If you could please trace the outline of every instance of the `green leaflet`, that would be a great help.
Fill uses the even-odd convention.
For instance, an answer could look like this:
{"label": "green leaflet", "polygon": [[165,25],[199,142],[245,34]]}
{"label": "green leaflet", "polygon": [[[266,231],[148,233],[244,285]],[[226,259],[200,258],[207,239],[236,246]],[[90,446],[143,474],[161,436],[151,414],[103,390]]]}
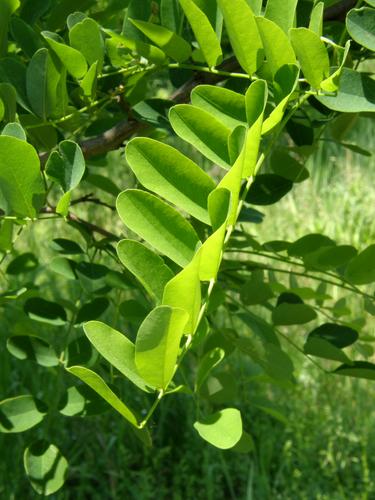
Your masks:
{"label": "green leaflet", "polygon": [[338,90],[341,76],[350,48],[350,40],[348,40],[345,45],[344,51],[340,65],[328,78],[321,82],[320,87],[324,90],[328,92],[335,92]]}
{"label": "green leaflet", "polygon": [[6,54],[7,50],[7,41],[8,23],[10,19],[12,14],[17,10],[20,5],[20,0],[0,0],[0,8],[1,12],[0,23],[0,57],[2,57]]}
{"label": "green leaflet", "polygon": [[202,438],[214,446],[221,449],[229,449],[236,445],[240,441],[242,434],[242,420],[239,410],[232,408],[227,408],[206,417],[194,423],[194,427]]}
{"label": "green leaflet", "polygon": [[135,346],[124,334],[99,321],[91,321],[84,324],[84,330],[87,337],[99,353],[113,366],[139,388],[144,391],[148,392],[148,388],[138,372],[135,363]]}
{"label": "green leaflet", "polygon": [[84,56],[89,66],[97,62],[97,67],[98,73],[101,73],[104,60],[104,44],[98,23],[90,18],[86,18],[77,23],[70,29],[69,34],[70,45]]}
{"label": "green leaflet", "polygon": [[130,189],[121,193],[117,200],[117,209],[120,217],[127,227],[132,230],[156,249],[165,254],[183,268],[193,258],[199,238],[193,228],[183,217],[180,213],[155,196],[143,191],[134,189]]}
{"label": "green leaflet", "polygon": [[49,178],[60,185],[65,194],[60,201],[56,211],[66,216],[67,214],[70,201],[71,191],[78,186],[85,172],[85,162],[82,151],[78,144],[72,141],[65,140],[60,143],[58,151],[53,151],[49,157],[46,166],[46,173]]}
{"label": "green leaflet", "polygon": [[118,34],[111,30],[105,29],[103,27],[103,31],[108,35],[120,46],[124,46],[125,47],[134,53],[137,57],[141,56],[153,63],[161,65],[167,60],[166,56],[164,52],[157,47],[144,42],[140,40],[134,40]]}
{"label": "green leaflet", "polygon": [[0,78],[2,82],[10,84],[14,87],[17,97],[17,101],[25,110],[30,111],[31,109],[28,103],[26,88],[26,67],[18,60],[10,57],[6,57],[0,60]]}
{"label": "green leaflet", "polygon": [[21,217],[35,217],[44,202],[44,186],[40,171],[40,162],[37,154],[34,148],[23,140],[5,135],[0,135],[0,192],[5,203],[2,207],[7,213],[14,214]]}
{"label": "green leaflet", "polygon": [[279,88],[279,98],[282,98],[263,123],[262,132],[262,136],[272,131],[281,121],[284,115],[285,110],[292,95],[298,83],[299,71],[297,65],[287,65],[279,69],[274,78],[274,89]]}
{"label": "green leaflet", "polygon": [[165,390],[168,386],[173,377],[180,346],[180,342],[188,317],[187,312],[181,309],[162,305],[153,309],[145,319],[138,330],[135,347],[135,363],[138,371],[147,384]]}
{"label": "green leaflet", "polygon": [[195,387],[195,391],[199,391],[201,386],[208,376],[211,371],[224,359],[225,355],[225,351],[218,347],[211,350],[204,355],[200,361],[197,372]]}
{"label": "green leaflet", "polygon": [[41,118],[45,121],[49,117],[54,115],[58,103],[57,98],[57,91],[60,79],[60,72],[55,60],[49,54],[48,49],[42,48],[37,51],[32,58],[27,68],[26,77],[27,96],[33,111]]}
{"label": "green leaflet", "polygon": [[230,215],[231,193],[228,189],[224,189],[218,186],[210,195],[208,202],[210,216],[214,233],[208,237],[199,250],[200,254],[200,262],[199,275],[201,281],[205,281],[216,280],[221,262],[224,242],[228,220]]}
{"label": "green leaflet", "polygon": [[350,364],[351,362],[345,353],[340,349],[328,341],[322,338],[308,338],[305,343],[303,349],[305,354],[316,356],[321,358]]}
{"label": "green leaflet", "polygon": [[350,261],[346,269],[345,276],[351,283],[358,285],[371,283],[375,281],[375,268],[374,264],[375,260],[375,243],[369,246]]}
{"label": "green leaflet", "polygon": [[14,122],[16,117],[17,103],[16,104],[17,95],[14,87],[10,83],[4,82],[0,84],[0,99],[3,104],[3,115],[2,119],[6,122]]}
{"label": "green leaflet", "polygon": [[333,323],[324,323],[309,333],[308,339],[317,338],[322,339],[330,343],[340,349],[347,347],[353,344],[358,338],[358,332],[352,328],[347,326]]}
{"label": "green leaflet", "polygon": [[263,80],[257,80],[251,84],[247,91],[245,97],[246,113],[249,130],[248,128],[245,140],[242,177],[246,178],[254,174],[257,161],[261,137],[264,113],[268,95],[268,90],[266,82]]}
{"label": "green leaflet", "polygon": [[291,303],[283,302],[274,309],[272,313],[272,320],[275,325],[291,325],[308,323],[317,317],[316,312],[309,306],[305,304],[301,303]]}
{"label": "green leaflet", "polygon": [[53,33],[47,31],[41,32],[51,49],[57,56],[62,64],[66,67],[67,71],[75,78],[78,79],[83,77],[87,71],[87,64],[85,59],[83,55],[77,50],[56,40],[57,36]]}
{"label": "green leaflet", "polygon": [[22,360],[28,359],[33,361],[41,366],[50,367],[59,365],[59,360],[53,347],[44,340],[35,335],[12,335],[7,340],[6,348],[15,358]]}
{"label": "green leaflet", "polygon": [[275,23],[287,34],[288,34],[289,29],[293,27],[295,22],[296,10],[298,0],[268,0],[265,12],[265,18],[269,19]]}
{"label": "green leaflet", "polygon": [[[13,123],[8,123],[4,128],[1,133],[1,135],[9,136],[14,137],[21,140],[26,142],[27,140],[26,134],[25,131],[19,123],[15,122]],[[0,91],[1,93],[1,88]]]}
{"label": "green leaflet", "polygon": [[23,432],[39,424],[44,419],[46,412],[40,406],[31,395],[23,395],[3,400],[0,403],[0,413],[1,417],[0,424],[0,432],[5,433],[14,433]]}
{"label": "green leaflet", "polygon": [[68,467],[68,463],[66,459],[55,445],[51,444],[43,440],[34,442],[25,449],[23,460],[24,460],[24,468],[33,489],[40,495],[47,496],[56,492],[64,485],[66,474]]}
{"label": "green leaflet", "polygon": [[128,421],[134,427],[138,428],[138,422],[135,413],[118,398],[100,376],[91,370],[81,366],[72,366],[66,369],[67,371],[81,380],[97,393],[110,405]]}
{"label": "green leaflet", "polygon": [[85,168],[85,162],[82,151],[78,144],[72,141],[67,140],[60,142],[58,151],[53,151],[48,160],[46,166],[46,172],[49,177],[60,185],[65,193],[77,187],[83,176]]}
{"label": "green leaflet", "polygon": [[126,158],[137,178],[143,186],[161,196],[196,218],[208,224],[209,220],[207,209],[207,197],[216,186],[211,178],[196,164],[173,147],[152,139],[144,138],[135,138],[129,142],[126,148]]}
{"label": "green leaflet", "polygon": [[267,64],[273,77],[282,66],[289,64],[296,64],[296,58],[293,49],[287,36],[279,26],[273,22],[263,17],[255,17],[256,21],[264,49]]}
{"label": "green leaflet", "polygon": [[290,36],[293,47],[301,66],[302,71],[307,81],[314,88],[319,89],[321,83],[325,78],[329,77],[329,59],[327,50],[324,44],[316,33],[306,28],[294,28],[290,30]]}
{"label": "green leaflet", "polygon": [[246,125],[246,118],[245,99],[243,95],[223,87],[211,85],[198,85],[193,90],[191,94],[191,101],[193,105],[206,111],[215,117],[227,127],[232,129],[240,125]]}
{"label": "green leaflet", "polygon": [[213,162],[227,169],[230,167],[230,160],[227,146],[230,130],[207,111],[191,105],[184,104],[174,106],[170,109],[169,116],[170,121],[173,128],[178,135],[187,142],[191,144],[206,157]]}
{"label": "green leaflet", "polygon": [[10,27],[13,39],[17,42],[17,45],[24,51],[27,56],[31,58],[37,50],[43,47],[42,39],[38,33],[28,24],[24,20],[19,17],[11,17]]}
{"label": "green leaflet", "polygon": [[346,26],[349,34],[356,42],[370,50],[375,51],[375,8],[362,7],[364,8],[350,10],[346,17]]}
{"label": "green leaflet", "polygon": [[362,378],[366,379],[375,380],[375,364],[369,362],[361,361],[355,361],[350,364],[344,364],[339,366],[333,373],[340,375],[351,376],[351,377]]}
{"label": "green leaflet", "polygon": [[263,60],[262,42],[258,31],[253,12],[245,0],[218,0],[218,4],[223,14],[226,27],[233,50],[240,64],[247,74],[252,75],[259,67]]}
{"label": "green leaflet", "polygon": [[132,240],[121,240],[117,247],[117,253],[119,258],[122,263],[140,282],[156,303],[160,304],[162,299],[165,285],[172,279],[174,275],[170,269],[164,262],[162,258],[140,242]]}
{"label": "green leaflet", "polygon": [[151,40],[161,48],[165,54],[180,63],[186,61],[191,56],[191,47],[189,43],[174,32],[162,26],[143,21],[130,19],[131,23],[135,26]]}
{"label": "green leaflet", "polygon": [[97,79],[97,75],[98,71],[97,69],[98,63],[97,61],[91,65],[88,71],[80,83],[81,88],[84,96],[92,100],[95,98],[96,93]]}
{"label": "green leaflet", "polygon": [[179,31],[180,24],[181,20],[181,15],[182,15],[178,0],[160,0],[160,13],[161,25],[164,26],[170,30],[177,32]]}
{"label": "green leaflet", "polygon": [[183,333],[192,335],[195,331],[197,326],[197,322],[201,305],[201,288],[199,276],[200,266],[200,252],[198,251],[190,263],[167,283],[164,289],[162,304],[176,308],[183,309],[188,315],[187,320],[184,326]]}
{"label": "green leaflet", "polygon": [[341,74],[338,91],[335,95],[318,95],[317,99],[331,110],[348,113],[365,112],[375,112],[375,81],[363,73],[344,67]]}
{"label": "green leaflet", "polygon": [[222,52],[220,44],[215,32],[211,25],[209,20],[205,13],[199,8],[193,0],[179,0],[179,1],[190,24],[200,48],[207,63],[211,67],[213,67],[220,63],[222,59]]}
{"label": "green leaflet", "polygon": [[319,37],[322,36],[323,28],[323,20],[324,6],[324,2],[320,1],[320,2],[316,3],[313,8],[311,12],[309,24],[309,29],[317,34]]}

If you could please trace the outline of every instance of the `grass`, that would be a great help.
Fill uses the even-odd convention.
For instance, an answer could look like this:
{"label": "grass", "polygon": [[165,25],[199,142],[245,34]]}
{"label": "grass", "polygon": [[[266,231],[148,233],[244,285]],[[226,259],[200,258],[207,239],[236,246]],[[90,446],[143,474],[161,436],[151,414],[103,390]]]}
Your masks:
{"label": "grass", "polygon": [[[0,499],[39,498],[31,489],[23,471],[22,460],[23,449],[34,439],[44,437],[51,439],[69,459],[70,470],[66,486],[53,499],[134,499],[218,500],[222,499],[271,500],[370,500],[375,497],[375,408],[373,404],[374,383],[326,375],[299,353],[293,352],[297,384],[286,387],[270,385],[255,376],[253,363],[230,360],[241,397],[236,402],[244,417],[245,425],[256,443],[253,452],[246,454],[217,450],[202,441],[192,428],[196,409],[190,398],[181,394],[165,400],[156,413],[152,423],[155,447],[145,451],[134,439],[121,418],[110,411],[97,416],[50,419],[38,428],[21,435],[0,435],[0,449],[5,450],[0,465]],[[261,208],[267,216],[261,225],[251,227],[252,232],[262,242],[273,239],[294,240],[310,232],[322,232],[342,243],[350,243],[362,248],[374,241],[375,224],[373,214],[375,172],[370,168],[372,160],[323,141],[309,162],[311,179],[298,186],[277,205]],[[5,349],[5,340],[10,331],[24,332],[33,326],[26,318],[18,317],[18,309],[7,308],[0,324],[0,398],[31,391],[56,406],[59,386],[63,395],[64,387],[53,369],[37,368],[29,361],[22,362],[11,357]],[[59,297],[75,302],[79,296],[78,288],[49,271],[49,263],[54,255],[49,242],[55,235],[78,236],[62,222],[51,221],[36,224],[17,241],[17,251],[36,251],[41,257],[42,270],[29,276],[48,298]],[[123,229],[121,223],[107,211],[86,204],[77,208],[79,215],[99,224],[104,220],[108,229],[119,235]],[[363,118],[351,132],[346,140],[366,147],[373,146],[370,123]],[[109,175],[122,187],[132,182],[118,154],[114,152],[107,167]],[[127,292],[112,295],[112,308],[107,318],[109,323],[120,326],[123,320],[116,312],[121,301],[128,297]],[[39,333],[58,342],[62,334],[60,329],[35,325]],[[271,404],[273,416],[258,407]],[[129,398],[125,384],[122,389]]]}

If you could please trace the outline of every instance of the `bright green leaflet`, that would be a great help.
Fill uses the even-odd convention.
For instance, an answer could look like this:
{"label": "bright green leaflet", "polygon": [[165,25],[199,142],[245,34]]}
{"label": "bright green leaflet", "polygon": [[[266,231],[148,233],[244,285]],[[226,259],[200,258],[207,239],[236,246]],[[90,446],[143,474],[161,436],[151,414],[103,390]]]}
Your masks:
{"label": "bright green leaflet", "polygon": [[143,33],[152,41],[158,45],[165,53],[168,56],[180,63],[185,61],[191,56],[191,47],[189,43],[180,36],[164,27],[148,22],[131,19],[132,24],[138,28]]}
{"label": "bright green leaflet", "polygon": [[185,324],[183,334],[193,334],[197,326],[197,321],[201,305],[201,290],[199,277],[200,263],[200,252],[197,252],[191,262],[179,273],[168,282],[165,287],[162,302],[165,305],[185,310],[188,314],[188,319]]}
{"label": "bright green leaflet", "polygon": [[143,322],[138,330],[135,347],[135,363],[140,374],[147,383],[160,389],[166,389],[170,382],[173,376],[179,350],[180,341],[189,315],[184,310],[167,306],[158,306],[150,312]]}
{"label": "bright green leaflet", "polygon": [[36,441],[26,449],[24,455],[24,465],[26,473],[34,490],[40,495],[47,496],[57,492],[63,486],[68,466],[68,462],[57,447],[44,441]]}
{"label": "bright green leaflet", "polygon": [[263,53],[262,42],[258,31],[253,12],[245,0],[218,0],[218,4],[223,14],[226,27],[233,50],[240,64],[247,74],[252,75],[259,67],[263,60]]}
{"label": "bright green leaflet", "polygon": [[202,438],[214,446],[221,449],[230,449],[238,443],[242,435],[242,420],[239,410],[232,408],[227,408],[206,417],[194,423],[194,427]]}
{"label": "bright green leaflet", "polygon": [[294,26],[296,11],[297,4],[298,0],[268,0],[265,12],[265,18],[266,18],[276,23],[287,35],[290,28]]}
{"label": "bright green leaflet", "polygon": [[133,411],[118,398],[100,376],[94,372],[82,366],[71,366],[73,367],[66,368],[68,372],[77,377],[90,387],[96,392],[110,405],[119,413],[131,424],[135,427],[138,427],[137,419]]}
{"label": "bright green leaflet", "polygon": [[214,182],[200,167],[173,147],[152,139],[144,138],[134,138],[126,147],[126,159],[141,184],[148,189],[154,192],[208,225],[209,221],[207,209],[207,198],[209,194],[215,187]]}
{"label": "bright green leaflet", "polygon": [[288,103],[292,96],[298,82],[299,70],[297,65],[288,65],[280,69],[275,75],[274,86],[278,85],[284,96],[264,121],[262,129],[262,135],[270,133],[281,121]]}
{"label": "bright green leaflet", "polygon": [[334,95],[325,95],[317,96],[317,99],[331,110],[347,113],[366,112],[375,112],[375,81],[363,73],[344,67],[339,82],[339,87],[338,92]]}
{"label": "bright green leaflet", "polygon": [[117,247],[117,253],[120,260],[125,267],[135,276],[157,304],[161,304],[164,289],[166,284],[172,279],[174,275],[170,269],[164,262],[162,258],[144,245],[136,240],[121,240]]}
{"label": "bright green leaflet", "polygon": [[346,17],[346,26],[349,34],[357,43],[370,50],[375,51],[375,9],[365,7],[360,9],[352,9]]}
{"label": "bright green leaflet", "polygon": [[327,50],[317,34],[306,28],[295,28],[290,30],[290,37],[294,50],[301,65],[302,71],[306,79],[311,86],[317,89],[319,88],[322,81],[329,76],[329,59]]}
{"label": "bright green leaflet", "polygon": [[328,92],[336,92],[339,87],[341,75],[350,49],[350,45],[351,41],[349,40],[345,43],[345,47],[341,62],[339,67],[333,71],[333,72],[328,78],[321,82],[321,88]]}
{"label": "bright green leaflet", "polygon": [[268,88],[266,82],[263,80],[257,80],[250,85],[245,95],[246,115],[249,128],[245,138],[244,155],[244,162],[242,174],[243,179],[255,174],[255,167],[257,162],[259,150],[264,115],[268,94]]}
{"label": "bright green leaflet", "polygon": [[42,48],[35,53],[27,68],[26,77],[27,96],[36,115],[45,120],[55,113],[57,105],[57,90],[60,78],[60,72],[55,61],[49,54],[48,49]]}
{"label": "bright green leaflet", "polygon": [[11,213],[21,217],[35,217],[44,202],[44,187],[40,171],[40,164],[38,156],[34,148],[29,144],[22,140],[10,136],[0,135],[0,189],[2,196],[6,203],[5,209],[7,213]]}
{"label": "bright green leaflet", "polygon": [[97,62],[98,73],[101,73],[104,60],[104,44],[98,24],[93,19],[87,18],[77,23],[69,30],[69,38],[71,46],[83,54],[83,55],[90,66],[96,62]]}
{"label": "bright green leaflet", "polygon": [[40,409],[32,396],[28,395],[25,395],[7,399],[0,402],[0,432],[7,433],[14,433],[23,432],[39,424],[45,418],[45,411]]}
{"label": "bright green leaflet", "polygon": [[319,2],[314,5],[314,6],[311,12],[309,24],[309,29],[317,34],[319,37],[322,36],[323,26],[323,18],[324,6],[324,2]]}
{"label": "bright green leaflet", "polygon": [[238,206],[239,202],[239,196],[241,185],[241,180],[242,180],[246,154],[246,146],[245,144],[240,154],[234,164],[219,183],[218,185],[218,189],[226,189],[230,192],[231,196],[230,205],[230,213],[228,217],[228,225],[232,225],[236,222]]}
{"label": "bright green leaflet", "polygon": [[66,67],[67,70],[73,77],[78,79],[83,77],[87,71],[87,64],[85,59],[83,55],[77,50],[64,44],[59,42],[54,39],[54,33],[46,32],[42,32],[43,37],[47,42],[51,49],[57,56],[62,64]]}
{"label": "bright green leaflet", "polygon": [[156,249],[164,254],[183,267],[193,258],[199,238],[194,230],[187,220],[183,218],[181,214],[155,196],[146,192],[139,190],[133,190],[129,189],[120,194],[117,200],[117,210],[122,220],[128,228],[132,230]]}
{"label": "bright green leaflet", "polygon": [[245,99],[243,95],[225,88],[212,85],[198,85],[193,90],[191,94],[191,101],[193,105],[202,109],[214,116],[227,127],[232,129],[240,125],[246,125],[246,120]]}
{"label": "bright green leaflet", "polygon": [[211,67],[215,66],[221,62],[222,58],[222,52],[220,44],[215,32],[211,25],[209,20],[205,14],[196,4],[193,0],[179,0],[180,5],[181,5],[194,33],[200,48],[208,65]]}
{"label": "bright green leaflet", "polygon": [[171,107],[169,114],[169,118],[173,128],[180,137],[194,146],[199,151],[210,160],[226,169],[230,168],[230,162],[227,144],[230,130],[207,111],[191,105],[186,104],[182,104]]}
{"label": "bright green leaflet", "polygon": [[290,42],[287,36],[279,26],[273,22],[263,17],[256,17],[256,21],[264,49],[266,60],[273,77],[281,67],[287,64],[296,64],[296,58]]}
{"label": "bright green leaflet", "polygon": [[230,207],[231,193],[226,189],[218,188],[210,194],[208,200],[209,212],[212,225],[214,232],[208,237],[199,250],[200,255],[199,276],[201,281],[216,280],[221,262],[224,242]]}
{"label": "bright green leaflet", "polygon": [[135,346],[124,334],[99,321],[90,321],[84,325],[84,330],[87,337],[100,354],[113,366],[138,387],[144,391],[148,391],[147,387],[144,381],[138,373],[136,368],[134,359],[135,355]]}

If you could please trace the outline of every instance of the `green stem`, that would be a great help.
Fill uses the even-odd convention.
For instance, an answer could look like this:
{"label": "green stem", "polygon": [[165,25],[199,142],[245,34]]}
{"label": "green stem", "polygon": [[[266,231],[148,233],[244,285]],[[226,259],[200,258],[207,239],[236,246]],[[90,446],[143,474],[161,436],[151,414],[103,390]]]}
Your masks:
{"label": "green stem", "polygon": [[249,74],[242,73],[230,72],[216,69],[212,67],[212,68],[206,66],[202,66],[193,64],[181,63],[171,63],[166,66],[170,69],[189,69],[202,72],[223,76],[237,78],[241,78],[249,80],[255,80],[259,78],[252,76],[247,75]]}
{"label": "green stem", "polygon": [[142,422],[137,426],[141,429],[145,427],[158,406],[160,402],[164,396],[165,393],[163,389],[161,389],[158,394],[158,395],[153,404],[150,408],[146,416]]}

